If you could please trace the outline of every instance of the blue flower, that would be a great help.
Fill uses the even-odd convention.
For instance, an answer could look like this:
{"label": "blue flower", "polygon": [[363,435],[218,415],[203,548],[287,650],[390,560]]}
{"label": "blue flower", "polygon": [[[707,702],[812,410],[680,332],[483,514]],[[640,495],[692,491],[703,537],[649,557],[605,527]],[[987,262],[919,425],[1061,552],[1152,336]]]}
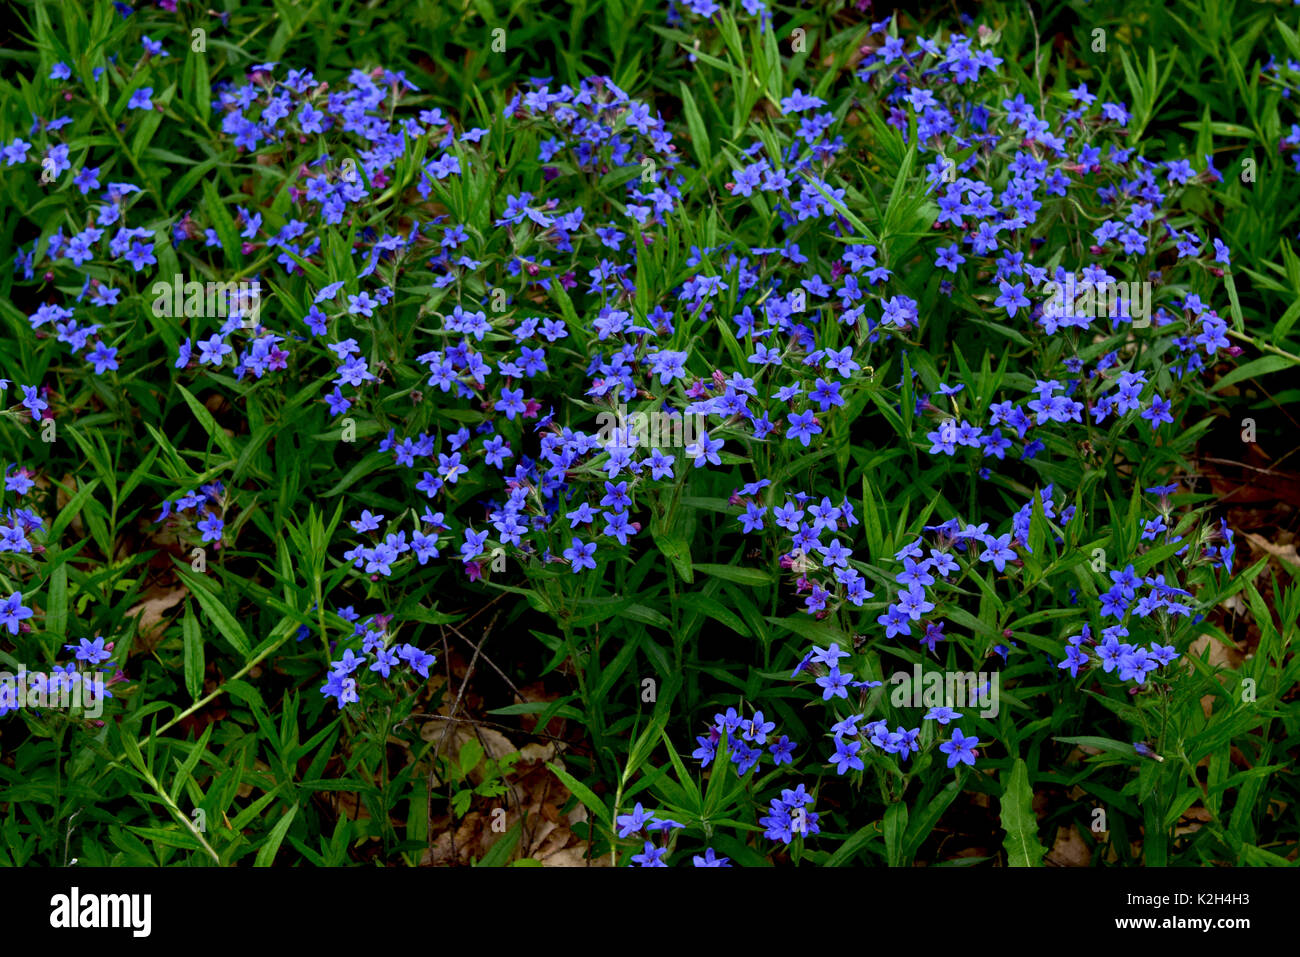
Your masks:
{"label": "blue flower", "polygon": [[850,742],[838,737],[835,740],[836,752],[827,759],[836,766],[837,774],[842,775],[851,770],[864,770],[864,764],[861,758],[857,756],[861,748],[861,742],[855,741]]}
{"label": "blue flower", "polygon": [[697,855],[693,856],[693,865],[696,867],[728,867],[732,866],[729,858],[723,857],[716,857],[714,849],[709,846],[703,856]]}
{"label": "blue flower", "polygon": [[619,828],[618,837],[626,838],[643,829],[653,816],[645,811],[641,803],[637,802],[631,814],[619,815],[615,821]]}
{"label": "blue flower", "polygon": [[655,848],[652,842],[646,840],[642,853],[633,856],[631,860],[643,867],[668,867],[662,859],[667,852],[667,848]]}
{"label": "blue flower", "polygon": [[105,649],[105,641],[103,637],[96,637],[93,642],[86,638],[81,639],[79,645],[66,644],[64,648],[75,652],[76,659],[94,665],[107,660],[111,657],[111,651]]}
{"label": "blue flower", "polygon": [[953,728],[951,739],[940,744],[940,751],[948,755],[947,765],[949,769],[955,768],[958,763],[964,763],[974,767],[976,756],[975,748],[981,743],[978,738],[965,736],[959,728]]}
{"label": "blue flower", "polygon": [[596,564],[593,557],[597,547],[595,542],[584,544],[577,537],[573,537],[571,546],[563,551],[563,557],[571,562],[573,574],[579,573],[584,568],[596,569]]}

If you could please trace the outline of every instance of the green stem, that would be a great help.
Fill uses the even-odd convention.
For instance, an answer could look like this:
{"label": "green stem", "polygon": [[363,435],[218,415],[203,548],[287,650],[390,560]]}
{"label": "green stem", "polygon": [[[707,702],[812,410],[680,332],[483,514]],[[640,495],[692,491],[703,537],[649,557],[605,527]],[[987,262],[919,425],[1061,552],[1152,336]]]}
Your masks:
{"label": "green stem", "polygon": [[1260,341],[1244,333],[1229,329],[1227,334],[1266,352],[1270,352],[1288,359],[1295,363],[1300,365],[1300,357],[1277,347],[1269,343]]}

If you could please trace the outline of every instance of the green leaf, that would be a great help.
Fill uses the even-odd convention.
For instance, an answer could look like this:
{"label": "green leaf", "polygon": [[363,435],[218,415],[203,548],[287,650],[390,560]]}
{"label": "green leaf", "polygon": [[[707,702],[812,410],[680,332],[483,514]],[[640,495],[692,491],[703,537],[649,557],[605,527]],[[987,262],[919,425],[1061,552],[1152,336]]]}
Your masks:
{"label": "green leaf", "polygon": [[886,810],[883,821],[886,852],[886,862],[889,867],[898,867],[903,863],[904,837],[906,831],[908,819],[908,810],[906,804],[899,802],[890,805]]}
{"label": "green leaf", "polygon": [[596,814],[609,830],[613,828],[611,813],[609,809],[586,785],[579,781],[557,764],[548,764],[551,769],[570,791],[583,805]]}
{"label": "green leaf", "polygon": [[1131,756],[1136,754],[1133,745],[1122,741],[1103,737],[1086,735],[1082,736],[1062,737],[1053,737],[1055,741],[1095,748],[1104,752],[1125,754]]}
{"label": "green leaf", "polygon": [[648,724],[637,739],[630,750],[628,758],[622,777],[622,783],[625,787],[649,757],[663,732],[664,725],[668,722],[668,713],[664,710]]}
{"label": "green leaf", "polygon": [[697,812],[701,810],[700,792],[692,774],[685,766],[665,731],[661,731],[661,737],[682,788],[693,803],[689,809]]}
{"label": "green leaf", "polygon": [[657,548],[667,558],[682,580],[688,583],[694,583],[694,575],[691,561],[689,544],[685,537],[677,533],[665,531],[656,531],[652,530],[652,537]]}
{"label": "green leaf", "polygon": [[462,745],[458,757],[459,769],[462,777],[466,776],[477,767],[483,756],[483,748],[475,738],[470,738]]}
{"label": "green leaf", "polygon": [[293,805],[288,813],[280,819],[270,833],[267,840],[259,850],[256,856],[254,864],[255,867],[269,867],[273,862],[276,854],[283,840],[299,809],[299,805]]}
{"label": "green leaf", "polygon": [[903,863],[911,863],[921,846],[930,835],[942,816],[961,790],[954,780],[928,801],[918,808],[918,813],[912,816],[904,837]]}
{"label": "green leaf", "polygon": [[904,154],[885,207],[884,222],[881,238],[897,232],[899,227],[903,225],[902,200],[905,194],[912,192],[908,182],[915,162],[916,152],[916,135],[914,131],[909,134],[907,150]]}
{"label": "green leaf", "polygon": [[52,543],[57,541],[63,530],[68,527],[80,512],[101,481],[97,478],[91,480],[72,497],[67,504],[62,507],[50,530],[48,541]]}
{"label": "green leaf", "polygon": [[563,704],[557,708],[553,708],[551,702],[539,701],[537,702],[521,702],[488,711],[488,714],[497,715],[537,714],[545,712],[550,708],[552,714],[562,718],[574,720],[582,720],[583,716],[581,711],[571,705]]}
{"label": "green leaf", "polygon": [[180,392],[196,418],[216,444],[229,458],[234,459],[238,458],[233,441],[217,423],[207,408],[192,394],[182,385],[178,382],[175,386]]}
{"label": "green leaf", "polygon": [[1245,331],[1245,322],[1234,279],[1231,271],[1225,271],[1223,277],[1229,295],[1229,309],[1236,331],[1240,333]]}
{"label": "green leaf", "polygon": [[1029,783],[1028,768],[1023,759],[1016,758],[1001,801],[1001,823],[1006,832],[1004,846],[1008,854],[1008,865],[1014,867],[1039,867],[1047,849],[1040,843],[1037,832],[1037,821],[1032,808],[1033,792]]}
{"label": "green leaf", "polygon": [[740,566],[700,563],[694,563],[693,569],[724,580],[752,586],[772,585],[773,577],[768,573],[756,568]]}
{"label": "green leaf", "polygon": [[710,149],[707,131],[691,91],[684,82],[680,82],[679,87],[682,100],[683,111],[685,115],[692,144],[701,171],[708,171],[713,156]]}
{"label": "green leaf", "polygon": [[185,583],[213,624],[226,640],[246,659],[251,655],[252,647],[243,629],[234,615],[191,574],[177,567],[176,573]]}
{"label": "green leaf", "polygon": [[518,845],[522,834],[522,818],[518,818],[505,834],[501,836],[474,866],[479,867],[502,867],[507,865]]}
{"label": "green leaf", "polygon": [[825,863],[825,866],[834,867],[843,866],[850,862],[852,856],[874,838],[878,837],[881,832],[879,822],[874,822],[857,831],[843,843]]}
{"label": "green leaf", "polygon": [[599,681],[594,690],[594,698],[603,700],[611,691],[616,683],[624,674],[633,661],[639,646],[638,641],[634,638],[625,642],[611,662],[601,671]]}
{"label": "green leaf", "polygon": [[187,612],[182,621],[182,628],[184,655],[184,677],[186,688],[193,701],[197,701],[202,695],[205,664],[204,647],[197,618],[187,606]]}
{"label": "green leaf", "polygon": [[1210,391],[1217,391],[1244,379],[1266,375],[1290,368],[1295,366],[1294,361],[1282,356],[1270,355],[1255,359],[1235,369],[1216,381]]}
{"label": "green leaf", "polygon": [[45,622],[47,631],[56,636],[62,641],[67,635],[68,573],[66,563],[60,563],[51,574],[49,585],[49,595]]}
{"label": "green leaf", "polygon": [[222,200],[215,183],[210,179],[204,179],[201,184],[204,197],[204,206],[207,211],[212,227],[216,232],[226,256],[232,263],[241,264],[243,259],[239,235],[234,222]]}
{"label": "green leaf", "polygon": [[695,613],[704,615],[715,620],[743,637],[751,637],[748,630],[740,618],[715,599],[699,593],[689,592],[679,595],[678,601],[682,607]]}

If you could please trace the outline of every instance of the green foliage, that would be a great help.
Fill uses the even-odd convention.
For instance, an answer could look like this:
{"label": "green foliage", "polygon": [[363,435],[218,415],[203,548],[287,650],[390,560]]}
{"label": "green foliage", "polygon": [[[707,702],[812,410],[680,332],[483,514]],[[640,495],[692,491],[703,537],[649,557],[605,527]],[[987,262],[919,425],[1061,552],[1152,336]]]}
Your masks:
{"label": "green foliage", "polygon": [[[284,171],[315,156],[288,143],[283,167],[258,163],[219,135],[211,87],[265,61],[290,60],[326,79],[383,65],[417,81],[420,105],[482,127],[492,166],[435,186],[434,201],[469,229],[477,259],[522,259],[532,234],[492,230],[506,197],[537,186],[540,131],[501,116],[521,78],[543,74],[569,84],[596,72],[652,103],[669,121],[690,206],[641,236],[631,308],[639,319],[692,276],[724,274],[720,256],[690,264],[691,247],[754,250],[814,235],[785,225],[763,196],[742,207],[729,187],[753,142],[776,154],[794,139],[779,102],[797,88],[831,101],[850,142],[825,199],[854,231],[842,244],[871,243],[927,319],[897,350],[874,346],[863,326],[834,333],[866,355],[848,406],[810,449],[753,442],[731,424],[717,430],[736,475],[771,478],[766,506],[781,505],[787,487],[853,501],[861,546],[849,563],[880,597],[818,618],[805,613],[770,541],[750,560],[727,477],[705,469],[648,498],[642,546],[594,578],[536,562],[470,583],[448,563],[380,582],[356,575],[337,547],[360,508],[404,515],[411,507],[380,454],[351,455],[318,377],[298,391],[216,370],[184,385],[170,364],[186,335],[179,321],[151,313],[149,288],[130,289],[104,329],[132,360],[99,377],[33,338],[28,313],[83,292],[63,276],[34,289],[7,268],[0,277],[0,379],[48,385],[59,441],[47,443],[11,388],[0,411],[0,463],[38,468],[44,479],[28,498],[1,500],[47,517],[34,554],[6,553],[0,563],[0,600],[19,590],[38,611],[27,632],[0,645],[3,668],[51,668],[81,636],[112,636],[123,677],[101,718],[55,710],[4,717],[0,733],[0,862],[15,865],[162,866],[420,864],[445,824],[500,806],[522,769],[519,752],[492,758],[473,737],[451,755],[434,715],[455,720],[471,677],[381,685],[364,705],[340,712],[318,692],[336,643],[354,630],[341,605],[383,607],[412,645],[478,655],[487,639],[512,698],[471,717],[509,722],[506,734],[568,737],[542,767],[586,815],[574,828],[595,855],[625,865],[643,848],[641,836],[619,837],[619,819],[638,803],[684,826],[665,837],[671,861],[712,849],[739,865],[968,865],[985,859],[944,843],[972,810],[987,818],[996,864],[1041,866],[1060,828],[1080,835],[1094,865],[1283,865],[1296,859],[1300,593],[1293,564],[1258,561],[1230,575],[1195,566],[1172,544],[1143,550],[1141,488],[1190,471],[1243,416],[1273,416],[1300,398],[1288,377],[1300,362],[1300,174],[1279,143],[1296,122],[1297,72],[1258,68],[1268,56],[1300,59],[1290,8],[1232,0],[1055,3],[1031,22],[1020,4],[990,2],[979,14],[1008,60],[1004,93],[1037,103],[1080,82],[1131,109],[1126,141],[1153,156],[1214,157],[1224,187],[1187,193],[1177,223],[1213,222],[1235,263],[1222,277],[1198,270],[1164,293],[1218,298],[1244,357],[1184,403],[1178,430],[1157,443],[1117,416],[1076,447],[1058,437],[1042,459],[984,481],[931,455],[917,395],[960,384],[962,415],[985,417],[992,403],[1068,357],[1060,339],[1030,339],[970,284],[945,297],[925,241],[938,210],[914,129],[887,124],[888,106],[851,78],[870,25],[852,3],[775,7],[767,30],[732,4],[714,19],[672,22],[649,0],[440,3],[237,3],[223,20],[185,3],[176,14],[66,2],[18,4],[26,44],[0,49],[0,141],[65,112],[39,82],[61,61],[82,86],[65,138],[76,166],[107,156],[103,180],[139,183],[142,220],[158,237],[158,275],[273,276],[272,298],[298,322],[316,284],[358,281],[350,232],[322,230],[322,255],[291,277],[270,270],[278,252],[241,246],[236,206],[257,206],[276,229],[291,217]],[[883,681],[898,670],[1002,667],[1002,711],[967,720],[982,749],[978,768],[947,768],[932,727],[909,764],[871,753],[862,772],[836,775],[821,689],[789,678],[810,644],[855,654],[859,679]],[[1206,620],[1176,619],[1162,638],[1187,650],[1176,672],[1149,695],[1072,680],[1057,668],[1069,629],[1103,626],[1092,610],[1110,581],[1090,566],[1097,550],[1196,589]],[[1005,574],[986,565],[958,575],[942,612],[951,630],[936,660],[878,634],[900,549],[948,516],[1010,515],[1029,502],[1029,554]],[[395,423],[440,433],[483,420],[476,412],[413,400],[425,376],[410,364],[453,294],[391,267],[397,305],[366,328],[395,388],[355,426],[357,440],[381,436]],[[0,262],[84,227],[77,187],[0,170]],[[779,768],[737,775],[725,733],[707,769],[685,752],[725,709],[761,710],[799,745],[800,776]],[[597,351],[585,295],[554,283],[535,308],[568,320],[574,335],[551,358],[574,375],[563,422],[590,423],[580,371]],[[684,314],[663,348],[691,350],[693,375],[747,365],[728,318],[738,309],[733,288],[710,320]],[[228,487],[226,548],[209,549],[193,530],[163,534],[159,503],[217,480]],[[821,832],[777,845],[763,837],[765,802],[800,780],[816,798]],[[1170,520],[1195,553],[1213,540],[1209,486],[1179,493]],[[418,180],[422,152],[373,189],[372,216],[347,228],[379,227]],[[1086,248],[1093,211],[1061,201],[1043,238],[1048,251]],[[133,62],[146,28],[183,58],[183,67],[93,70],[111,54]],[[529,865],[523,820],[514,815],[477,866]],[[229,260],[166,240],[188,214],[214,229]],[[888,684],[869,704],[891,727],[918,724],[925,709],[892,704]],[[1162,390],[1174,391],[1167,340],[1142,353]],[[618,169],[574,201],[600,209],[627,179]],[[1095,363],[1114,342],[1071,339],[1071,354]],[[493,494],[473,473],[456,490],[460,504]],[[137,119],[126,104],[151,82],[156,109]],[[1249,631],[1255,651],[1235,668],[1223,661]],[[491,284],[474,275],[454,295],[480,301]],[[96,263],[84,273],[106,283],[132,276]],[[546,683],[548,700],[523,699],[515,685]],[[206,30],[206,55],[186,54],[194,29]],[[1060,491],[1051,515],[1039,493],[1051,483]],[[931,36],[947,12],[917,22]]]}

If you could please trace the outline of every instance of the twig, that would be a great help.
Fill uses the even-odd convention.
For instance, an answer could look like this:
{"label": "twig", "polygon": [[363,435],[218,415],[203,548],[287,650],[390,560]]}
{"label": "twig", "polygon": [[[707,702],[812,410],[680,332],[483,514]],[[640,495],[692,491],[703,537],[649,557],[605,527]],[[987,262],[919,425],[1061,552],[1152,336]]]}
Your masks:
{"label": "twig", "polygon": [[[450,713],[450,717],[454,718],[459,710],[482,648],[490,634],[500,614],[499,610],[493,617],[473,655]],[[436,746],[430,773],[430,801],[432,793],[432,783],[437,761],[441,754],[442,748],[453,724],[449,721]],[[452,819],[451,838],[453,860],[456,856],[455,841],[454,810],[451,806],[450,787],[448,791],[449,811]],[[445,628],[443,634],[444,653],[447,659],[449,683],[451,679],[449,650],[446,641]],[[429,840],[432,841],[432,833],[430,829]]]}
{"label": "twig", "polygon": [[64,867],[70,866],[69,862],[70,856],[70,840],[75,820],[80,816],[85,808],[79,808],[68,818],[68,824],[65,836],[65,852]]}
{"label": "twig", "polygon": [[1043,86],[1040,72],[1039,35],[1035,17],[1030,0],[1025,0],[1025,5],[1028,12],[1034,36],[1034,72],[1039,98],[1039,113],[1044,112],[1044,101]]}
{"label": "twig", "polygon": [[1268,469],[1233,460],[1205,456],[1199,458],[1202,461],[1233,466],[1250,470],[1261,474],[1273,476],[1278,474],[1275,470],[1278,465],[1297,450],[1293,450]]}
{"label": "twig", "polygon": [[[485,661],[502,679],[510,688],[513,694],[522,701],[527,700],[518,689],[507,675],[484,653],[483,657]],[[467,644],[473,647],[472,641],[462,634],[455,625],[449,624],[448,627]]]}
{"label": "twig", "polygon": [[465,717],[461,718],[436,714],[418,713],[410,714],[410,717],[431,720],[439,720],[447,722],[471,724],[517,734],[519,733],[561,743],[568,747],[580,752],[587,752],[584,747],[559,736],[537,731],[528,731],[503,724]]}
{"label": "twig", "polygon": [[[493,618],[475,651],[467,668],[466,673],[450,713],[450,717],[454,717],[459,710],[473,673],[482,648],[490,634],[500,613],[498,612]],[[435,761],[440,755],[442,747],[450,730],[450,723],[443,733],[435,750]],[[444,634],[444,648],[446,647]],[[447,663],[450,669],[450,662]]]}

